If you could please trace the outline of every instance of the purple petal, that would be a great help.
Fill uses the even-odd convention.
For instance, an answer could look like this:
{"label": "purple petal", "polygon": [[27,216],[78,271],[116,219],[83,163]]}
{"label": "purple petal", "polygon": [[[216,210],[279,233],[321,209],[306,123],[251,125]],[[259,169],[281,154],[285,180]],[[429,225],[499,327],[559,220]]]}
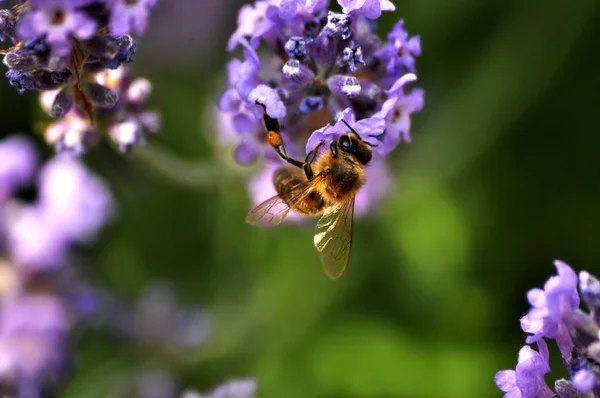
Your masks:
{"label": "purple petal", "polygon": [[305,7],[307,12],[312,13],[320,11],[324,9],[328,6],[329,2],[329,0],[305,0]]}
{"label": "purple petal", "polygon": [[341,134],[348,131],[346,126],[340,121],[343,119],[351,125],[354,123],[354,114],[351,108],[347,108],[341,112],[337,119],[338,121],[332,126],[329,124],[313,132],[309,138],[306,145],[306,151],[307,153],[311,151],[322,141],[328,142],[337,138]]}
{"label": "purple petal", "polygon": [[230,85],[234,85],[238,77],[238,73],[241,67],[242,63],[241,61],[236,58],[232,58],[227,64],[226,68],[227,70],[228,82]]}
{"label": "purple petal", "polygon": [[297,60],[293,59],[289,59],[283,67],[283,73],[285,77],[300,85],[310,82],[314,79],[314,74],[309,68],[302,64]]}
{"label": "purple petal", "polygon": [[232,119],[233,127],[236,132],[241,134],[244,133],[251,133],[255,132],[260,125],[257,120],[253,113],[245,110],[235,114]]}
{"label": "purple petal", "polygon": [[138,121],[133,118],[130,118],[122,122],[113,124],[109,130],[109,135],[114,142],[119,146],[119,150],[123,153],[127,153],[132,147],[146,145],[145,137],[142,125]]}
{"label": "purple petal", "polygon": [[335,75],[328,79],[327,83],[330,90],[339,95],[347,96],[349,98],[355,97],[360,94],[361,90],[361,86],[359,80],[353,76],[349,76]]}
{"label": "purple petal", "polygon": [[246,36],[251,36],[260,30],[259,35],[264,34],[269,29],[270,25],[266,17],[266,11],[269,4],[265,1],[258,1],[253,5],[245,5],[240,9],[237,20],[238,26],[236,30],[229,39],[227,46],[227,51],[232,51],[241,41]]}
{"label": "purple petal", "polygon": [[134,4],[127,3],[126,0],[115,0],[112,7],[111,16],[109,23],[111,35],[123,35],[129,33],[132,28],[137,34],[141,35],[145,31],[149,13],[149,9],[155,5],[156,1],[152,0],[138,0],[138,2]]}
{"label": "purple petal", "polygon": [[342,124],[341,120],[345,120],[348,124],[353,125],[355,122],[355,115],[353,109],[349,107],[340,112],[335,118],[336,118],[336,124],[340,125],[341,128]]}
{"label": "purple petal", "polygon": [[10,191],[17,187],[25,184],[31,181],[34,173],[37,168],[39,160],[34,145],[24,136],[17,135],[0,140],[0,159],[3,159],[0,163],[0,203],[4,195],[8,195]]}
{"label": "purple petal", "polygon": [[350,14],[355,17],[358,16],[363,16],[370,19],[378,19],[381,15],[382,11],[394,11],[396,6],[389,0],[338,0],[338,2],[343,8],[343,13]]}
{"label": "purple petal", "polygon": [[85,40],[89,39],[96,34],[97,26],[96,22],[88,17],[84,14],[79,12],[75,12],[72,17],[73,19],[72,24],[74,36],[80,39]]}
{"label": "purple petal", "polygon": [[41,210],[45,212],[45,219],[52,223],[56,233],[71,239],[79,241],[83,240],[94,235],[97,231],[111,217],[112,199],[104,182],[92,174],[80,163],[74,160],[66,159],[55,159],[46,164],[40,175],[40,200]]}
{"label": "purple petal", "polygon": [[593,389],[596,384],[596,377],[594,373],[586,369],[584,369],[575,373],[572,378],[572,383],[580,392],[585,393],[589,392]]}
{"label": "purple petal", "polygon": [[372,144],[377,144],[380,142],[373,138],[379,137],[382,133],[383,134],[386,126],[385,119],[378,117],[370,117],[372,118],[364,119],[360,120],[352,125],[352,126],[361,136],[364,140]]}
{"label": "purple petal", "polygon": [[[538,350],[545,362],[549,364],[549,351],[548,346],[544,340],[542,339],[541,339],[537,341]],[[550,369],[548,365],[547,372],[550,372]]]}
{"label": "purple petal", "polygon": [[532,306],[537,307],[541,307],[545,306],[546,302],[546,298],[545,294],[543,290],[538,288],[535,288],[528,291],[527,296],[529,302]]}
{"label": "purple petal", "polygon": [[504,392],[508,392],[516,388],[516,372],[513,370],[503,370],[496,373],[495,378],[495,382],[499,389]]}
{"label": "purple petal", "polygon": [[260,152],[260,147],[252,140],[248,138],[244,138],[240,143],[236,149],[234,157],[239,164],[246,165],[250,164],[255,162]]}
{"label": "purple petal", "polygon": [[23,40],[33,39],[43,33],[40,30],[43,26],[40,20],[40,16],[44,17],[41,11],[30,11],[22,14],[19,19],[16,30],[17,37]]}
{"label": "purple petal", "polygon": [[379,0],[380,4],[380,7],[382,11],[395,11],[396,8],[394,4],[389,0]]}
{"label": "purple petal", "polygon": [[528,346],[524,346],[519,353],[519,359],[516,371],[516,383],[523,397],[535,397],[535,395],[538,391],[540,386],[540,381],[543,380],[543,375],[548,372],[549,366],[542,356]]}
{"label": "purple petal", "polygon": [[286,116],[286,108],[275,90],[267,85],[261,84],[254,89],[249,95],[248,100],[252,103],[259,103],[265,106],[267,115],[275,119],[280,119]]}
{"label": "purple petal", "polygon": [[70,241],[64,238],[64,235],[54,230],[52,223],[47,221],[43,211],[36,207],[24,209],[17,214],[9,225],[8,242],[10,253],[12,258],[17,265],[26,269],[39,271],[44,269],[57,267],[64,264],[66,251],[69,246]]}
{"label": "purple petal", "polygon": [[421,55],[422,49],[421,51],[421,47],[420,36],[413,36],[406,42],[405,46],[411,54],[417,56]]}
{"label": "purple petal", "polygon": [[395,94],[407,84],[411,82],[413,82],[417,80],[417,76],[415,74],[411,73],[407,73],[397,79],[389,90],[386,90],[386,93],[391,94]]}
{"label": "purple petal", "polygon": [[558,323],[555,338],[556,343],[563,358],[566,360],[570,359],[574,344],[571,335],[567,326],[562,322]]}
{"label": "purple petal", "polygon": [[279,12],[280,17],[286,20],[296,17],[298,13],[298,9],[300,5],[298,0],[281,0]]}
{"label": "purple petal", "polygon": [[238,94],[236,90],[232,89],[227,89],[220,98],[218,106],[219,110],[232,113],[238,111],[242,105],[242,101]]}

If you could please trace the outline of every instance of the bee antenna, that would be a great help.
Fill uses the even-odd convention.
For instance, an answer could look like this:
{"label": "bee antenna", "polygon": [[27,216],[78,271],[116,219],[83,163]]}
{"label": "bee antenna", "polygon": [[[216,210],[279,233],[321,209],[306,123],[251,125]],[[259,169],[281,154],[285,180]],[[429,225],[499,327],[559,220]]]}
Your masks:
{"label": "bee antenna", "polygon": [[348,122],[347,122],[343,119],[340,120],[348,127],[348,129],[352,132],[362,141],[362,139],[358,132],[351,127]]}

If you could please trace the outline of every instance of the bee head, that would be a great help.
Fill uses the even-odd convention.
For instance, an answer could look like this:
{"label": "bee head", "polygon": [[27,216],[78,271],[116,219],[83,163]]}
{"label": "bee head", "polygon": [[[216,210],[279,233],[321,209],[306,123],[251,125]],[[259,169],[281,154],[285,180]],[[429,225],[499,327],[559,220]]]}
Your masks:
{"label": "bee head", "polygon": [[339,149],[350,154],[354,155],[359,162],[364,165],[370,162],[372,155],[372,150],[370,145],[365,142],[355,133],[349,134],[343,134],[338,137],[337,143]]}

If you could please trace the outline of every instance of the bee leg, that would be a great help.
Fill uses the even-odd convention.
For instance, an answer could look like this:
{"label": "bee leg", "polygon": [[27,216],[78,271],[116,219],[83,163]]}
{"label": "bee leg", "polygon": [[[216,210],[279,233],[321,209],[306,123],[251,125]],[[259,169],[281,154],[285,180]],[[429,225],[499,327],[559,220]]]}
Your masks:
{"label": "bee leg", "polygon": [[[269,145],[273,147],[280,157],[296,167],[303,168],[304,163],[289,157],[285,148],[281,134],[280,127],[278,120],[274,119],[269,116],[265,112],[264,116],[264,120],[265,126],[268,132],[267,135],[267,141]],[[264,108],[266,107],[262,104],[256,101],[256,104]]]}
{"label": "bee leg", "polygon": [[314,173],[312,170],[311,165],[315,158],[316,154],[317,154],[320,147],[326,143],[322,140],[313,150],[308,153],[302,166],[308,180],[312,179],[314,177]]}
{"label": "bee leg", "polygon": [[325,143],[324,139],[323,141],[322,139],[321,141],[313,150],[308,153],[305,159],[305,163],[312,163],[318,151]]}

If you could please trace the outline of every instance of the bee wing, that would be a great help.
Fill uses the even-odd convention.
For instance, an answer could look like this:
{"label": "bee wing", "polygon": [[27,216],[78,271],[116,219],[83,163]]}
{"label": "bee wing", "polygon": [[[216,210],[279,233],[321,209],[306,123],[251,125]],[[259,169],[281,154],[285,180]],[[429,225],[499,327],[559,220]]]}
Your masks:
{"label": "bee wing", "polygon": [[272,197],[268,199],[250,211],[246,218],[246,222],[253,225],[266,227],[279,225],[286,217],[289,213],[292,207],[303,200],[314,190],[315,184],[319,183],[324,176],[320,174],[312,179],[297,185],[289,191]]}
{"label": "bee wing", "polygon": [[353,229],[353,221],[355,197],[341,205],[328,208],[317,223],[314,239],[314,243],[317,249],[320,253],[320,258],[326,274],[332,279],[337,279],[343,275],[347,267],[349,261],[352,243]]}

